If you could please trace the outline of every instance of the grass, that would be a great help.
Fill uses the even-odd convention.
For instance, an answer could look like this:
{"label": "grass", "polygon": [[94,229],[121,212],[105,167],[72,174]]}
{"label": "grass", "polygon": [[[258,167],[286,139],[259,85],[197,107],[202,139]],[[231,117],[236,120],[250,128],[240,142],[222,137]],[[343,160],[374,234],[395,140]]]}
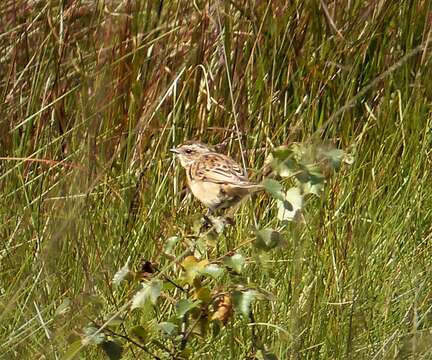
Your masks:
{"label": "grass", "polygon": [[[0,348],[1,358],[106,358],[105,351],[115,358],[115,350],[105,348],[113,343],[81,345],[90,324],[98,328],[115,313],[123,318],[114,335],[105,328],[106,337],[122,345],[123,359],[160,358],[222,359],[261,358],[267,350],[280,359],[427,359],[432,356],[431,249],[432,216],[431,167],[431,6],[429,1],[278,1],[266,2],[68,1],[5,1],[0,5],[0,159]],[[354,162],[329,175],[321,196],[308,196],[301,213],[304,220],[281,226],[274,200],[266,194],[247,202],[236,217],[236,225],[213,242],[192,239],[194,224],[203,211],[197,201],[185,196],[185,174],[168,154],[171,147],[193,137],[212,144],[223,143],[223,151],[241,161],[243,156],[252,178],[261,181],[265,159],[278,145],[300,143],[314,148],[327,143],[354,156]],[[212,292],[253,287],[272,294],[269,299],[252,302],[253,321],[236,312],[218,334],[189,338],[182,353],[179,338],[164,337],[150,328],[157,323],[175,320],[175,304],[188,297],[177,288],[164,288],[156,306],[131,310],[129,304],[139,285],[133,281],[114,288],[112,277],[130,259],[130,267],[138,271],[141,259],[148,259],[178,283],[183,273],[174,260],[195,244],[202,246],[210,262],[217,262],[234,249],[245,257],[245,265],[241,277],[229,274],[207,286]],[[253,246],[255,227],[279,229],[287,245],[262,253]],[[179,238],[171,258],[162,251],[173,235]],[[141,339],[136,335],[139,325],[146,332]],[[294,185],[291,179],[283,180],[285,188]]]}

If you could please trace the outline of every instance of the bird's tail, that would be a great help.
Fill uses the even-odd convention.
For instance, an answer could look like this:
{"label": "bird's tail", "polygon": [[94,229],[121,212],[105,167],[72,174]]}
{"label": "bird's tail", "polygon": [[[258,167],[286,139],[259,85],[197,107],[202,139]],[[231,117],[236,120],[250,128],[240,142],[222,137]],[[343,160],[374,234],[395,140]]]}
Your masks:
{"label": "bird's tail", "polygon": [[238,184],[233,184],[233,187],[240,189],[246,190],[250,193],[253,193],[258,192],[264,190],[264,186],[260,184],[258,184],[247,182],[244,183]]}

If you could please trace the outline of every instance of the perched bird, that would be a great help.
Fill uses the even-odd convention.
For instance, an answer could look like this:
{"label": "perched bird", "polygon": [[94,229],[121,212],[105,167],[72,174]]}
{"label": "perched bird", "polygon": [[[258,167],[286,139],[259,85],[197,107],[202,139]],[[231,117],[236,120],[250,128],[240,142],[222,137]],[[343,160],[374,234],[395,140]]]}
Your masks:
{"label": "perched bird", "polygon": [[226,155],[218,153],[209,146],[199,142],[188,142],[170,150],[180,161],[181,165],[186,170],[188,185],[193,195],[207,207],[212,214],[220,210],[231,208],[235,209],[242,199],[254,192],[262,190],[262,186],[249,181],[244,169],[231,158]]}

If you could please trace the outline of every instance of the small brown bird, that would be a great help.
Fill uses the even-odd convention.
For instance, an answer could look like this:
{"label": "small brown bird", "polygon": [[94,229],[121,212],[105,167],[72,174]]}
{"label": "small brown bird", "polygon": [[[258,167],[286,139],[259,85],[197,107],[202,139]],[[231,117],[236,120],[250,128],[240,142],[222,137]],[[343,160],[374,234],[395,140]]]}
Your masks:
{"label": "small brown bird", "polygon": [[208,146],[199,142],[188,142],[176,148],[170,149],[179,159],[182,166],[186,170],[188,185],[193,195],[205,205],[211,213],[221,210],[231,208],[235,208],[246,196],[263,188],[261,185],[255,184],[249,181],[245,172],[241,166],[236,163],[233,159],[226,155],[218,153]]}

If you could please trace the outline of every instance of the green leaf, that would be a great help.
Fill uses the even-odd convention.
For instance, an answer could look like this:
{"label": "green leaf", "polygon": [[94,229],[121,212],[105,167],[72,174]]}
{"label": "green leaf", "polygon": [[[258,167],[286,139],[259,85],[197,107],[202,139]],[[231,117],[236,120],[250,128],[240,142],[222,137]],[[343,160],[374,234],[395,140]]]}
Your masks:
{"label": "green leaf", "polygon": [[272,152],[274,158],[279,160],[282,161],[286,160],[288,157],[292,156],[292,149],[290,149],[290,147],[285,145],[281,145],[283,146],[276,147]]}
{"label": "green leaf", "polygon": [[157,325],[157,329],[170,336],[175,334],[178,327],[177,325],[171,322],[162,322],[158,324]]}
{"label": "green leaf", "polygon": [[58,316],[63,315],[69,311],[70,311],[70,306],[71,302],[69,298],[65,298],[61,303],[56,309],[54,315],[54,316]]}
{"label": "green leaf", "polygon": [[300,144],[295,144],[295,143],[288,146],[281,146],[273,150],[272,154],[274,159],[272,163],[272,167],[274,171],[282,177],[290,177],[297,173],[299,169],[299,164],[298,162],[301,158],[304,152],[303,146]]}
{"label": "green leaf", "polygon": [[302,209],[303,197],[299,188],[293,187],[287,191],[284,195],[283,201],[277,200],[278,212],[277,216],[279,220],[284,221],[292,221],[294,218],[298,210]]}
{"label": "green leaf", "polygon": [[172,254],[173,252],[173,250],[180,238],[176,236],[171,236],[173,237],[168,238],[165,245],[164,250],[165,253],[168,254]]}
{"label": "green leaf", "polygon": [[342,150],[334,148],[330,148],[332,149],[321,150],[322,154],[323,155],[329,160],[332,166],[336,171],[340,169],[341,164],[345,156],[345,152]]}
{"label": "green leaf", "polygon": [[114,341],[109,340],[102,343],[101,346],[104,351],[107,355],[110,360],[117,360],[121,359],[122,351],[123,353],[123,348],[121,345]]}
{"label": "green leaf", "polygon": [[324,183],[325,179],[325,177],[322,172],[320,168],[315,164],[306,164],[301,167],[301,171],[296,175],[296,179],[301,183],[305,183],[310,182],[313,184],[320,184]]}
{"label": "green leaf", "polygon": [[142,288],[135,294],[132,300],[131,308],[133,309],[137,308],[142,307],[149,301],[154,305],[156,304],[157,300],[160,295],[162,288],[163,284],[161,280],[154,280],[150,282],[142,284]]}
{"label": "green leaf", "polygon": [[325,177],[321,170],[318,166],[315,165],[311,165],[306,167],[308,172],[309,177],[308,182],[310,182],[313,184],[323,184],[325,181]]}
{"label": "green leaf", "polygon": [[146,329],[142,326],[140,325],[139,325],[132,327],[129,331],[130,333],[142,343],[145,343],[147,337],[147,333]]}
{"label": "green leaf", "polygon": [[201,274],[210,276],[217,280],[217,279],[221,277],[224,271],[224,269],[219,266],[215,264],[208,264],[204,269],[200,271]]}
{"label": "green leaf", "polygon": [[312,182],[308,182],[300,184],[300,187],[303,195],[313,194],[319,197],[324,187],[324,184],[322,183],[313,184]]}
{"label": "green leaf", "polygon": [[108,323],[107,326],[112,327],[117,327],[123,324],[124,320],[124,319],[117,315],[112,318],[112,315],[110,315],[105,317],[104,316],[104,320],[109,322]]}
{"label": "green leaf", "polygon": [[266,251],[268,251],[278,246],[282,243],[283,240],[281,234],[277,231],[273,229],[269,228],[265,229],[263,229],[256,231],[256,235],[255,246],[259,249]]}
{"label": "green leaf", "polygon": [[155,305],[160,295],[161,291],[163,287],[163,282],[160,280],[153,280],[151,283],[150,300],[153,305]]}
{"label": "green leaf", "polygon": [[150,288],[148,284],[142,284],[140,290],[136,293],[132,299],[131,309],[132,308],[133,309],[141,307],[143,307],[147,301],[149,297]]}
{"label": "green leaf", "polygon": [[233,301],[235,309],[240,312],[240,314],[244,317],[248,319],[250,318],[251,306],[252,301],[255,299],[256,295],[256,291],[251,289],[244,291],[234,291],[233,294]]}
{"label": "green leaf", "polygon": [[106,338],[105,334],[96,327],[89,325],[91,326],[87,326],[83,329],[85,336],[84,340],[83,338],[82,340],[82,344],[85,345],[94,344],[99,345],[104,342]]}
{"label": "green leaf", "polygon": [[182,266],[185,271],[184,279],[188,284],[192,285],[196,277],[201,275],[201,272],[206,268],[208,264],[208,260],[205,259],[200,261],[193,256],[187,256],[181,263]]}
{"label": "green leaf", "polygon": [[235,253],[235,254],[231,256],[226,256],[224,259],[224,265],[234,270],[236,273],[241,274],[243,267],[245,263],[245,258],[239,253]]}
{"label": "green leaf", "polygon": [[276,199],[283,200],[283,188],[281,184],[277,181],[273,179],[265,179],[261,184],[265,187],[264,188],[270,195]]}
{"label": "green leaf", "polygon": [[199,305],[200,301],[194,301],[194,302],[188,299],[181,299],[177,302],[176,307],[176,309],[178,317],[181,318],[188,312]]}
{"label": "green leaf", "polygon": [[201,304],[206,304],[210,303],[213,299],[211,292],[211,290],[207,287],[200,287],[194,291],[194,296],[193,298],[200,301]]}
{"label": "green leaf", "polygon": [[291,177],[297,173],[299,165],[298,164],[294,159],[288,159],[284,161],[279,163],[277,167],[277,172],[280,176],[284,178],[287,177]]}

